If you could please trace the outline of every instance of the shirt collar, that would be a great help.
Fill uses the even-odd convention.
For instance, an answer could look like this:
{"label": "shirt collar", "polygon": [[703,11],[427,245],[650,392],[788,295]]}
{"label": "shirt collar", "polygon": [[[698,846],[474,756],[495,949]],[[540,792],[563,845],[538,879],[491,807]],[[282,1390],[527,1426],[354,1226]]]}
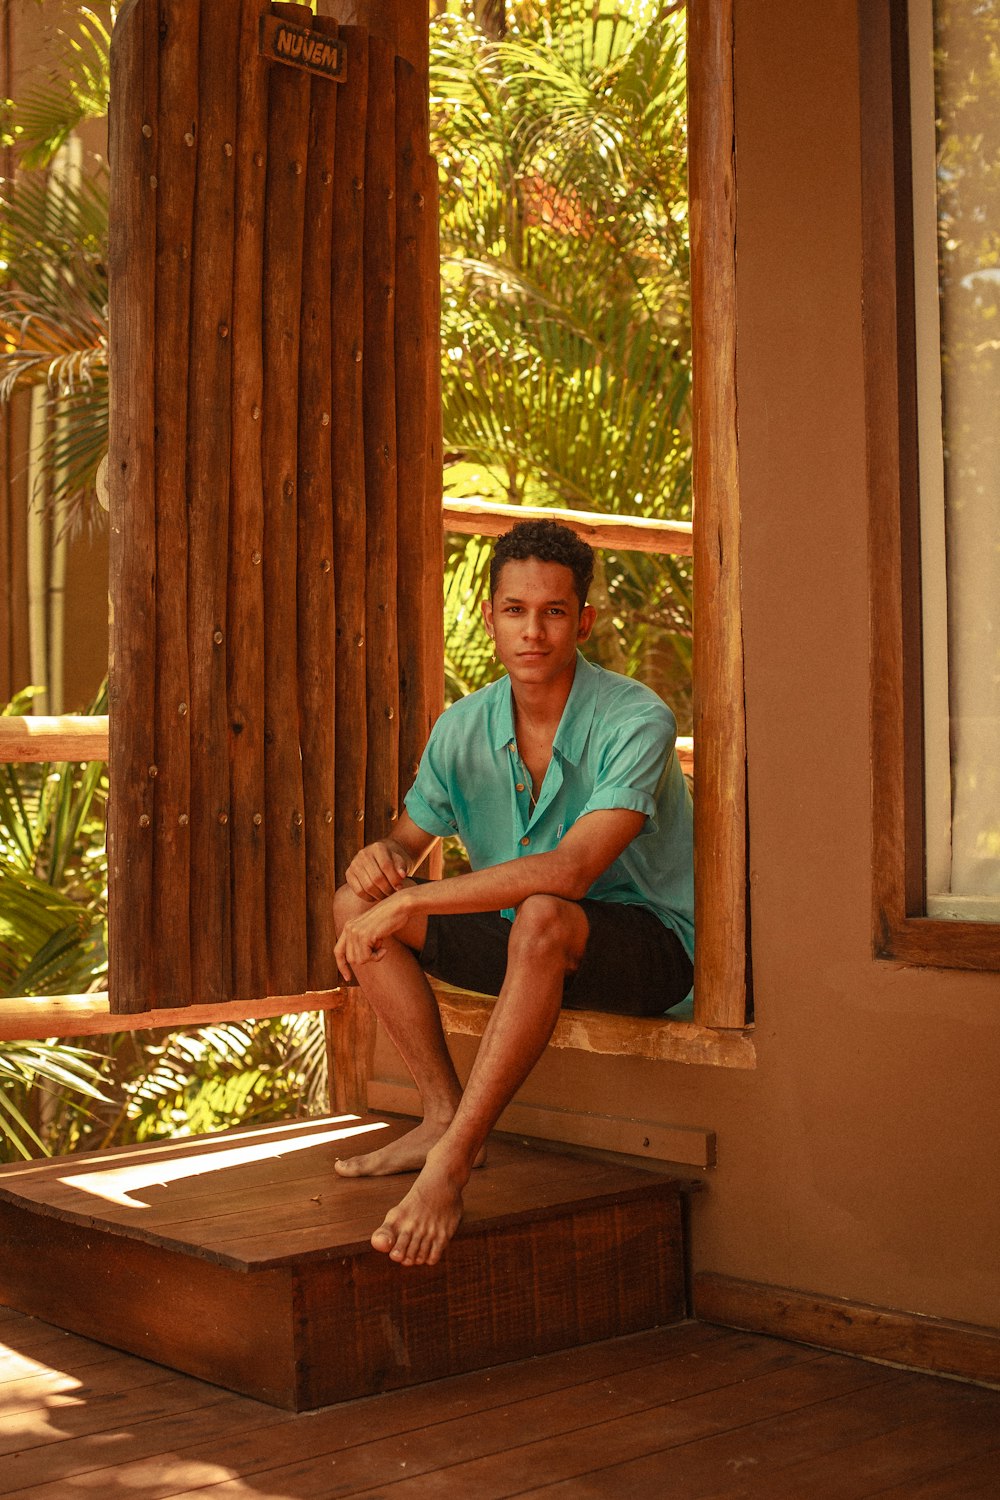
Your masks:
{"label": "shirt collar", "polygon": [[[564,760],[579,763],[595,716],[598,694],[600,669],[591,665],[578,650],[573,684],[553,742],[553,749]],[[507,676],[496,683],[497,695],[492,706],[490,733],[490,741],[498,750],[516,740],[511,682]]]}

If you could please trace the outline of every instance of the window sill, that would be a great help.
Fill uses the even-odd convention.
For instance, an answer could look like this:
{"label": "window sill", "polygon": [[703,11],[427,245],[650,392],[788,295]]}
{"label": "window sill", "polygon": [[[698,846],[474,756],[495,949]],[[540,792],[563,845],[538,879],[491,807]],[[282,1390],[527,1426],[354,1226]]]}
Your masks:
{"label": "window sill", "polygon": [[[674,1020],[669,1017],[641,1018],[590,1011],[562,1011],[549,1045],[605,1055],[638,1057],[647,1060],[751,1069],[756,1068],[756,1052],[752,1027],[725,1030],[705,1027],[690,1021]],[[439,1002],[446,1031],[455,1035],[481,1036],[492,1011],[493,999],[453,988],[435,980],[433,987]]]}

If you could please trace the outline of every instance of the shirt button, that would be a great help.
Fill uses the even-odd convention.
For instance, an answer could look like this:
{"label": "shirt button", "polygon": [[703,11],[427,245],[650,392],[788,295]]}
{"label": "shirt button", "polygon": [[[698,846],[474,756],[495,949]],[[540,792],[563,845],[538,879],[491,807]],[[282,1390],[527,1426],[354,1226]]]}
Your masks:
{"label": "shirt button", "polygon": [[530,838],[526,835],[520,840],[521,846],[526,846],[530,844]]}
{"label": "shirt button", "polygon": [[522,783],[516,783],[516,790],[519,792],[523,792],[525,789],[525,785]]}

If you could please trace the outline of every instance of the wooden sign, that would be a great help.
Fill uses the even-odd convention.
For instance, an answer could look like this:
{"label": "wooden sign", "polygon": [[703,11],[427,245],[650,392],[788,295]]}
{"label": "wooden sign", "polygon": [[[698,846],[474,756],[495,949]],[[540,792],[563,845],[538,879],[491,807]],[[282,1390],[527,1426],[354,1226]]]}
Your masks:
{"label": "wooden sign", "polygon": [[346,76],[346,57],[342,43],[324,34],[285,21],[273,15],[262,15],[260,25],[260,54],[267,59],[290,65],[342,83]]}

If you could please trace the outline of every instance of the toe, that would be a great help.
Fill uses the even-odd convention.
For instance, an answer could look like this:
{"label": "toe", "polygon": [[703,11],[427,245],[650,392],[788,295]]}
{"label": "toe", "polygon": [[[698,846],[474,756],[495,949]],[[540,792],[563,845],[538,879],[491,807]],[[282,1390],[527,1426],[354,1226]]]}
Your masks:
{"label": "toe", "polygon": [[396,1233],[387,1220],[372,1234],[371,1241],[372,1247],[383,1253],[388,1253],[395,1258],[394,1249],[396,1242]]}

